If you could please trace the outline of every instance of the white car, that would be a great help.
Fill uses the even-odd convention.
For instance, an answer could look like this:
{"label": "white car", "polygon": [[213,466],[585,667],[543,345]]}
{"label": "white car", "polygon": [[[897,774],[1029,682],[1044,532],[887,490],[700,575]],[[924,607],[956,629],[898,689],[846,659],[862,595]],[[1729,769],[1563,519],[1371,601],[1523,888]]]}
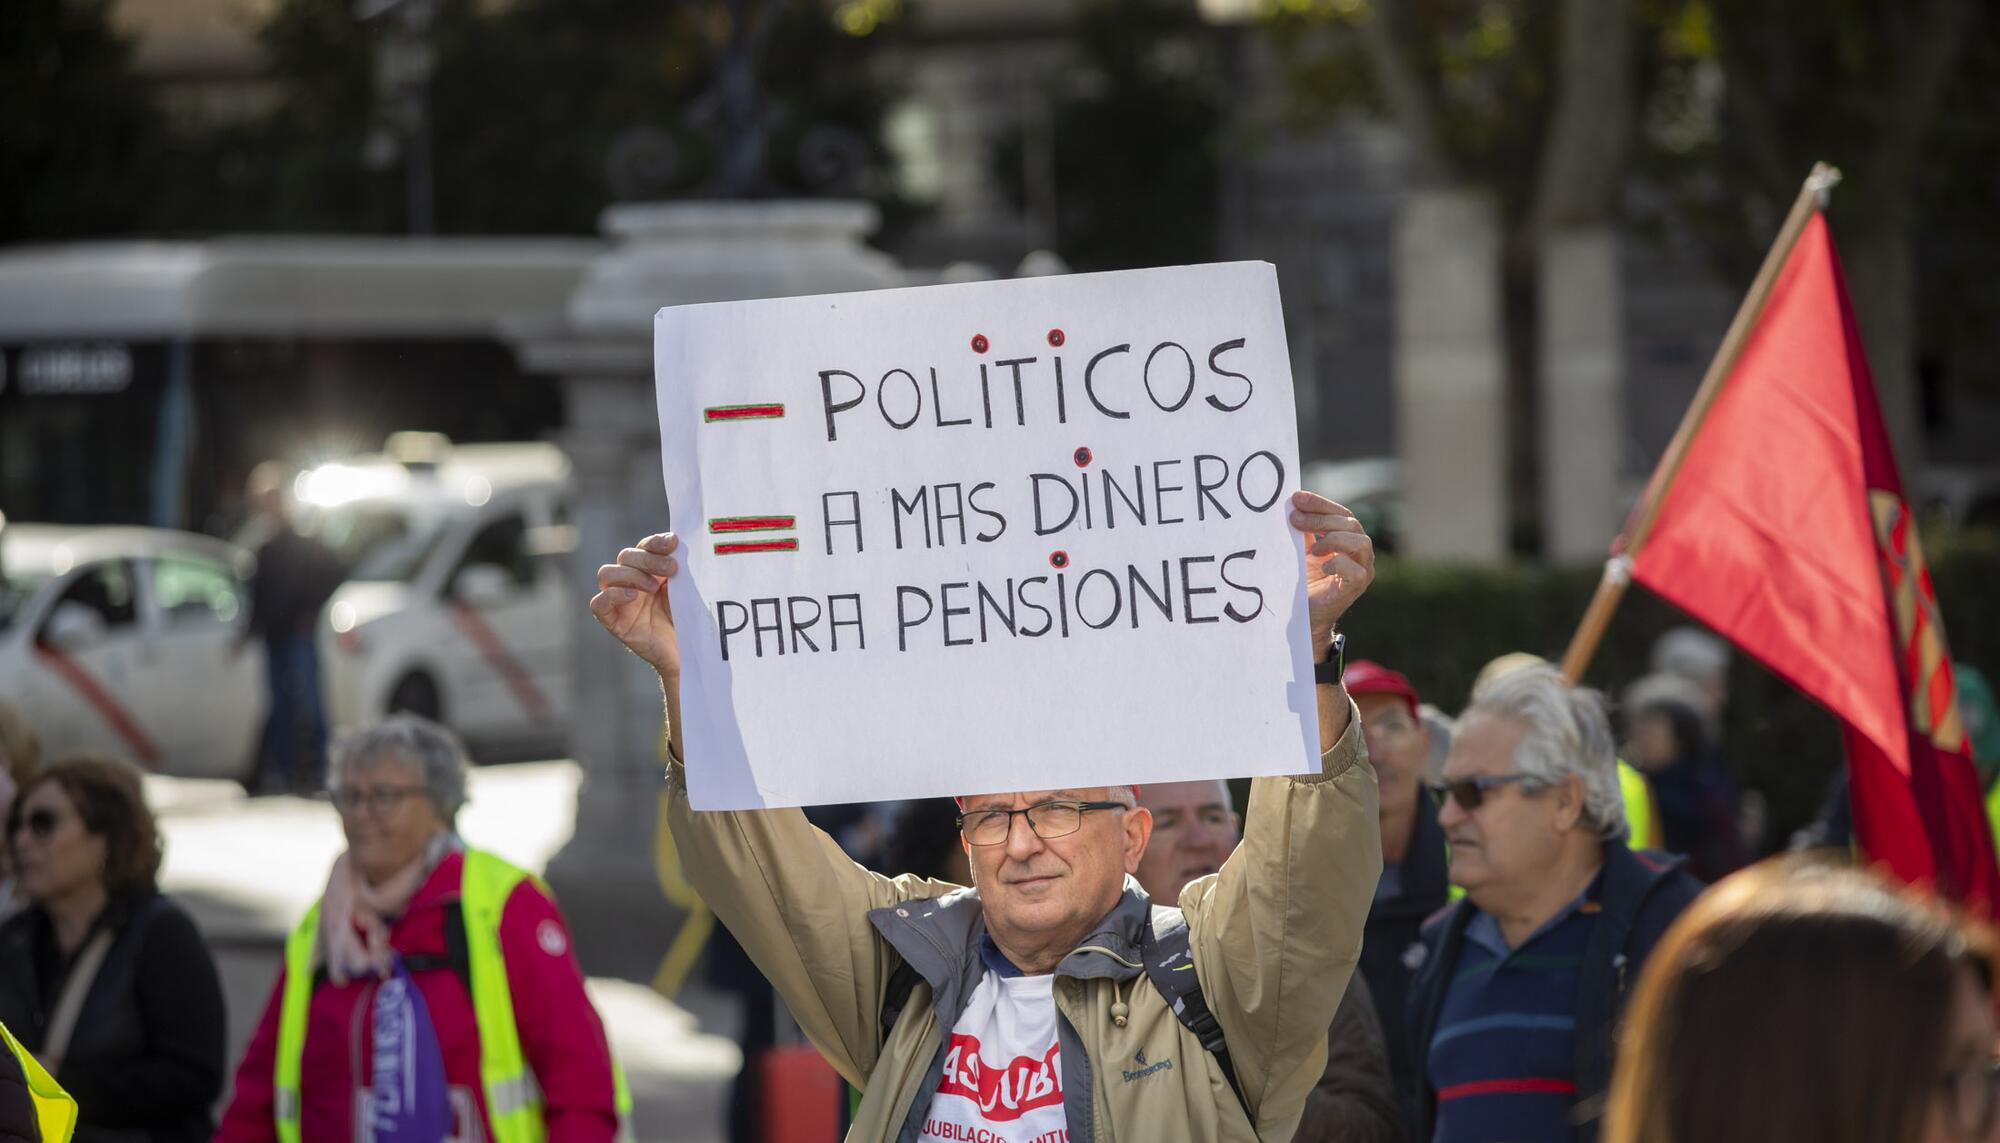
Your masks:
{"label": "white car", "polygon": [[88,527],[10,523],[0,526],[0,694],[19,705],[40,734],[45,760],[76,750],[103,751],[126,757],[150,770],[178,776],[255,780],[266,701],[262,645],[238,646],[248,610],[251,555],[235,545],[200,535],[141,527]]}
{"label": "white car", "polygon": [[304,527],[317,533],[348,564],[349,576],[325,608],[320,643],[330,722],[336,731],[364,725],[396,710],[420,713],[451,726],[484,758],[546,756],[565,747],[571,699],[571,645],[582,604],[569,583],[564,559],[576,544],[564,510],[570,486],[570,465],[558,449],[546,443],[455,445],[434,434],[394,434],[383,454],[323,465],[302,473],[294,489]]}

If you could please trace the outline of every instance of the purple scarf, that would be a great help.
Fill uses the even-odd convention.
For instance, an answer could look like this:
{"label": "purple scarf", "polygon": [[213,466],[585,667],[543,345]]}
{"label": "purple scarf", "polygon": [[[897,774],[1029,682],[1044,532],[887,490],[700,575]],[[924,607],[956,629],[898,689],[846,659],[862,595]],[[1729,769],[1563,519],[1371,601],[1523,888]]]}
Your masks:
{"label": "purple scarf", "polygon": [[425,1001],[399,958],[376,992],[373,1007],[373,1061],[370,1124],[375,1143],[442,1143],[454,1127],[441,1050]]}

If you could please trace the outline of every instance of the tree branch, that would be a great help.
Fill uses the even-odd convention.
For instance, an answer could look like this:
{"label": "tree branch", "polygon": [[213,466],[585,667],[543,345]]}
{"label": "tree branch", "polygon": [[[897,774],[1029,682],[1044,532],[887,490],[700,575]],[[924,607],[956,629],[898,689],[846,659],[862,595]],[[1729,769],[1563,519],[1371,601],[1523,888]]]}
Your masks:
{"label": "tree branch", "polygon": [[1361,45],[1389,110],[1411,147],[1413,175],[1418,185],[1435,186],[1451,182],[1454,174],[1443,150],[1429,96],[1418,79],[1391,21],[1393,6],[1379,2],[1371,5],[1356,22]]}

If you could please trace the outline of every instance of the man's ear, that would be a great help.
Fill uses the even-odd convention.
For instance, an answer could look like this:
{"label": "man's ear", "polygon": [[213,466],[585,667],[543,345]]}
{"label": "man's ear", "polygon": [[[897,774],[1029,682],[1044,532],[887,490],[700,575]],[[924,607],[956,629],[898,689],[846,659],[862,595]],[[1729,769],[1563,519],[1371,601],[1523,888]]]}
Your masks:
{"label": "man's ear", "polygon": [[1135,807],[1125,811],[1124,834],[1124,864],[1127,873],[1136,874],[1139,864],[1150,838],[1153,826],[1153,818],[1150,810],[1143,807]]}
{"label": "man's ear", "polygon": [[1576,826],[1582,817],[1586,800],[1584,782],[1579,776],[1572,774],[1553,789],[1557,796],[1556,824],[1559,830],[1566,831]]}

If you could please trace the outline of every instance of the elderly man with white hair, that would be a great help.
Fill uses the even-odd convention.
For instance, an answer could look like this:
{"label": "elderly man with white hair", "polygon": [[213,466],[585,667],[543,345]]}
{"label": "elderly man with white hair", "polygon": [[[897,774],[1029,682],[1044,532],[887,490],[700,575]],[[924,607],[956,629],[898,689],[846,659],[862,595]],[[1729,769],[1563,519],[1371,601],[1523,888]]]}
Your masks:
{"label": "elderly man with white hair", "polygon": [[[862,871],[796,809],[695,813],[685,797],[685,769],[705,763],[683,754],[679,722],[680,650],[665,584],[678,571],[675,536],[650,536],[600,569],[592,613],[659,674],[671,727],[666,818],[687,876],[773,984],[818,1050],[863,1093],[847,1137],[850,1142],[1076,1143],[1289,1140],[1326,1058],[1327,1030],[1358,956],[1364,915],[1380,871],[1375,783],[1352,704],[1342,687],[1334,623],[1372,579],[1373,545],[1350,511],[1302,491],[1291,499],[1290,525],[1306,536],[1306,626],[1322,665],[1315,673],[1321,772],[1252,782],[1246,839],[1213,871],[1178,889],[1177,908],[1151,902],[1133,879],[1155,824],[1129,786],[1009,791],[1005,772],[960,800],[959,824],[975,884],[969,888]],[[1231,664],[1193,663],[1188,670],[1229,671]]]}
{"label": "elderly man with white hair", "polygon": [[1445,769],[1439,821],[1450,847],[1450,877],[1466,894],[1425,925],[1424,962],[1410,993],[1413,1064],[1421,1078],[1421,1136],[1436,1140],[1595,1139],[1612,1068],[1613,1034],[1624,999],[1651,948],[1702,886],[1679,869],[1679,860],[1630,849],[1611,728],[1598,693],[1571,687],[1553,667],[1535,664],[1507,673],[1480,690],[1459,721]]}

